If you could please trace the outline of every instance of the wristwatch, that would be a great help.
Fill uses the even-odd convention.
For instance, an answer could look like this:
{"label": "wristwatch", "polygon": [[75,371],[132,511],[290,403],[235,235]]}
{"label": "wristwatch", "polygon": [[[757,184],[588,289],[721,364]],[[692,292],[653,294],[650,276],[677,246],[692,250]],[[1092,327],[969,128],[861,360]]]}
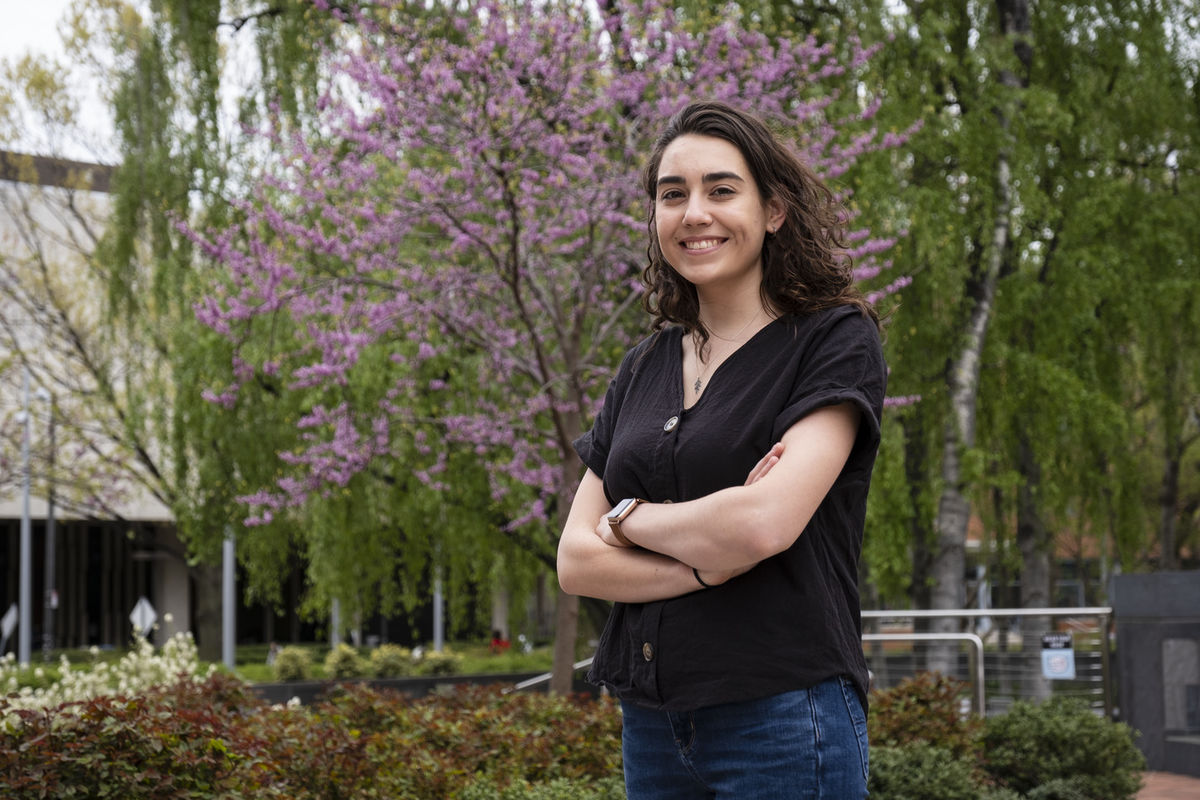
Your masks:
{"label": "wristwatch", "polygon": [[615,538],[625,546],[630,547],[636,546],[625,537],[620,528],[620,524],[626,519],[639,504],[646,501],[639,498],[625,498],[619,502],[610,510],[606,516]]}

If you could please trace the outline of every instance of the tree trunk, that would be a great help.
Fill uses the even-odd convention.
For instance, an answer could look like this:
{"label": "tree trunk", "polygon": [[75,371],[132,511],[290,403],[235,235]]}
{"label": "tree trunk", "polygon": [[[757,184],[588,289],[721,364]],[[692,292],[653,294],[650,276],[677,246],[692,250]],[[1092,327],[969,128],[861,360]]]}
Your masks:
{"label": "tree trunk", "polygon": [[[909,501],[913,510],[911,521],[911,553],[912,573],[909,588],[910,601],[913,608],[930,608],[930,590],[929,579],[932,557],[930,548],[931,536],[926,517],[921,511],[922,505],[921,492],[930,480],[928,454],[928,443],[925,433],[924,419],[921,410],[908,417],[902,418],[901,425],[904,431],[904,460],[906,480],[909,488]],[[925,627],[922,619],[918,627]]]}
{"label": "tree trunk", "polygon": [[1159,563],[1160,570],[1175,570],[1179,568],[1177,553],[1177,512],[1179,492],[1181,453],[1175,442],[1169,442],[1166,448],[1160,497],[1160,527],[1159,544],[1160,548]]}
{"label": "tree trunk", "polygon": [[[550,692],[560,694],[570,693],[573,684],[575,651],[578,634],[579,598],[566,593],[558,588],[555,615],[555,635]],[[580,459],[568,442],[563,466],[557,500],[557,519],[560,536],[566,521],[578,482],[576,477],[568,479],[564,476],[580,476],[583,469]],[[579,428],[577,423],[571,427],[572,434]]]}
{"label": "tree trunk", "polygon": [[190,569],[193,582],[195,601],[194,607],[195,635],[199,658],[204,661],[217,662],[222,661],[222,594],[221,590],[222,570],[220,565],[197,564]]}
{"label": "tree trunk", "polygon": [[[1050,591],[1051,584],[1050,567],[1051,537],[1038,510],[1038,493],[1040,481],[1040,471],[1028,440],[1022,435],[1019,445],[1018,466],[1023,479],[1018,490],[1017,529],[1017,541],[1022,560],[1020,591],[1021,608],[1048,608],[1051,602]],[[1050,682],[1041,675],[1041,634],[1049,631],[1050,619],[1044,615],[1022,618],[1022,672],[1030,676],[1027,697],[1041,701],[1050,697]]]}
{"label": "tree trunk", "polygon": [[[937,538],[932,571],[931,608],[942,610],[961,609],[965,596],[965,547],[970,511],[962,469],[962,456],[974,446],[977,398],[982,355],[988,326],[991,320],[997,282],[1010,238],[1012,195],[1009,146],[1011,117],[1015,110],[1010,102],[994,109],[1003,137],[997,154],[994,183],[995,207],[988,252],[976,271],[968,294],[973,302],[961,340],[961,347],[949,366],[947,377],[950,401],[943,442],[942,487],[935,522]],[[1016,38],[1012,47],[1027,68],[1032,53],[1024,37],[1030,30],[1027,0],[997,0],[1002,36]],[[928,652],[926,667],[931,671],[955,674],[958,649],[956,643],[934,645]],[[957,632],[960,624],[953,617],[932,620],[931,631],[944,633]],[[1008,70],[1002,69],[998,73],[1001,84],[1011,89],[1021,88],[1021,81]]]}

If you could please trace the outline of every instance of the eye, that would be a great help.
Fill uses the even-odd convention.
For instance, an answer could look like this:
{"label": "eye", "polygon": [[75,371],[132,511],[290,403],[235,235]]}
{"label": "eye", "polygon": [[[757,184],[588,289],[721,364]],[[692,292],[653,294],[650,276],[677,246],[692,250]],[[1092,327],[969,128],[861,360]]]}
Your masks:
{"label": "eye", "polygon": [[711,194],[720,197],[732,196],[737,193],[732,187],[726,186],[717,186],[712,190]]}
{"label": "eye", "polygon": [[660,202],[668,202],[674,200],[680,199],[683,197],[683,193],[677,189],[668,189],[660,194],[659,199]]}

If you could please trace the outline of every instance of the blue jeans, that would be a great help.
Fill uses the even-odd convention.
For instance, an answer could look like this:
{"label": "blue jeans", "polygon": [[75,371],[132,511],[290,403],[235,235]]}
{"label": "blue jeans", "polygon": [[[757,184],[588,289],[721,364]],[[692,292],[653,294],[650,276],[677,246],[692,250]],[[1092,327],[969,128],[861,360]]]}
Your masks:
{"label": "blue jeans", "polygon": [[868,751],[865,712],[851,681],[836,677],[811,688],[760,699],[708,707],[691,712],[662,712],[623,702],[623,755],[628,800],[859,800],[867,795]]}

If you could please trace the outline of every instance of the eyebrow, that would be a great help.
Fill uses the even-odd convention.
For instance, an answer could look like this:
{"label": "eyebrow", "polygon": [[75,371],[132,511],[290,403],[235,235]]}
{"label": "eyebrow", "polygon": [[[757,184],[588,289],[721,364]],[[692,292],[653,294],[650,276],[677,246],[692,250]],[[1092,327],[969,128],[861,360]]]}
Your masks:
{"label": "eyebrow", "polygon": [[[734,180],[745,183],[744,178],[734,172],[724,171],[708,173],[702,176],[702,183],[711,183],[726,180]],[[661,186],[665,184],[686,184],[684,177],[671,175],[658,177],[657,185]]]}

